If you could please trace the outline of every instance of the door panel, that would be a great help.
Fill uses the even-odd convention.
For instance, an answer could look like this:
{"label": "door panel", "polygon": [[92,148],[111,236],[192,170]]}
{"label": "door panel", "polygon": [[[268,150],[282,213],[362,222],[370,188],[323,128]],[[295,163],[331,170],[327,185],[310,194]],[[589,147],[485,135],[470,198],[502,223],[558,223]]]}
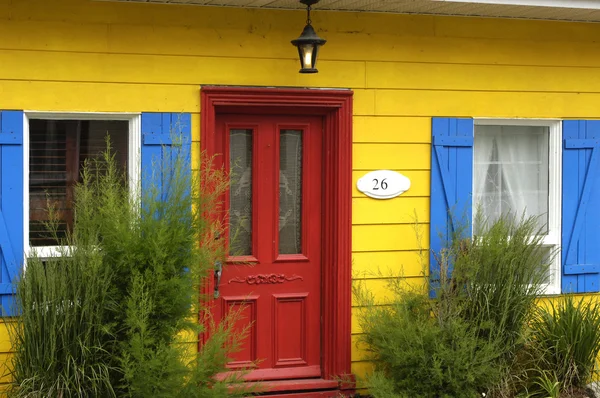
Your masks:
{"label": "door panel", "polygon": [[237,324],[233,331],[238,333],[242,332],[247,325],[250,324],[246,331],[247,337],[243,342],[234,360],[229,363],[228,367],[232,369],[241,368],[249,369],[254,367],[258,359],[257,354],[257,304],[258,296],[229,296],[223,297],[221,304],[221,313],[226,316],[233,312],[237,318]]}
{"label": "door panel", "polygon": [[306,305],[306,301],[308,294],[292,294],[274,295],[274,348],[275,367],[294,366],[304,366],[308,365],[307,351],[308,346],[307,335],[307,325],[308,317]]}
{"label": "door panel", "polygon": [[216,122],[218,152],[223,154],[223,164],[231,173],[231,185],[224,202],[229,206],[229,229],[230,255],[224,268],[219,287],[221,297],[215,300],[214,315],[219,320],[229,311],[238,310],[244,317],[239,323],[239,328],[251,323],[248,335],[241,350],[228,365],[232,369],[246,366],[254,369],[246,378],[250,380],[267,380],[321,377],[321,281],[322,133],[322,118],[309,116],[218,115]]}

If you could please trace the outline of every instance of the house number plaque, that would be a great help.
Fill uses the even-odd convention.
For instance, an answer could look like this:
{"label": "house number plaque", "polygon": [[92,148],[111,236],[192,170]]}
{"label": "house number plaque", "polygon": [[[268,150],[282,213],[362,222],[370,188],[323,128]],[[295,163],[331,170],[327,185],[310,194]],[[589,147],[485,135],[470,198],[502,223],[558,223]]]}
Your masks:
{"label": "house number plaque", "polygon": [[397,172],[389,170],[377,170],[368,173],[357,181],[357,189],[361,192],[370,197],[376,199],[390,199],[398,196],[405,192],[410,188],[411,182],[407,177]]}

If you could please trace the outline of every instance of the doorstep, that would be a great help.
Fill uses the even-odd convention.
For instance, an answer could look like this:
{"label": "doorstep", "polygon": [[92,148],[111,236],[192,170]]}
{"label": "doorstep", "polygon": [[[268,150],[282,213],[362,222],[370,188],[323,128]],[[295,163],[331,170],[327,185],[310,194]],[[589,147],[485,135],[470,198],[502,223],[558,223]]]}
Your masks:
{"label": "doorstep", "polygon": [[345,395],[340,395],[342,391],[338,390],[333,390],[329,391],[315,391],[311,392],[291,393],[277,394],[273,395],[269,394],[270,395],[264,395],[265,398],[334,398],[345,397]]}
{"label": "doorstep", "polygon": [[283,397],[295,397],[316,398],[335,397],[339,396],[339,382],[335,380],[315,379],[294,379],[292,380],[284,380],[257,382],[258,392],[270,398]]}

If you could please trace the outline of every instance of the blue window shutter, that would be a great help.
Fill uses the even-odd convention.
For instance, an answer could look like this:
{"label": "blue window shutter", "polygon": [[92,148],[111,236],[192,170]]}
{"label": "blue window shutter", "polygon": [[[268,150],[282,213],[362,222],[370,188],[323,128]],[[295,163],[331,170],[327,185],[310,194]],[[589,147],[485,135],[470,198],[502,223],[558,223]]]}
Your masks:
{"label": "blue window shutter", "polygon": [[1,253],[0,294],[1,315],[6,316],[12,316],[16,310],[14,300],[15,282],[22,267],[24,248],[24,240],[23,177],[23,111],[0,111],[0,249]]}
{"label": "blue window shutter", "polygon": [[470,225],[472,214],[473,148],[474,130],[473,119],[441,118],[432,118],[432,146],[430,228],[430,296],[434,297],[436,288],[439,284],[440,268],[436,256],[451,238],[456,227],[455,223],[465,224],[467,228],[462,231],[466,237],[471,235]]}
{"label": "blue window shutter", "polygon": [[166,200],[167,190],[164,184],[163,174],[164,168],[171,164],[176,156],[181,156],[189,165],[191,146],[191,114],[187,113],[142,113],[142,146],[141,151],[142,191],[146,192],[153,184],[157,187],[162,199]]}
{"label": "blue window shutter", "polygon": [[600,174],[600,121],[571,120],[563,122],[563,133],[562,210],[562,293],[581,293],[598,292],[600,285],[600,258],[598,225],[600,225],[600,188],[598,178]]}

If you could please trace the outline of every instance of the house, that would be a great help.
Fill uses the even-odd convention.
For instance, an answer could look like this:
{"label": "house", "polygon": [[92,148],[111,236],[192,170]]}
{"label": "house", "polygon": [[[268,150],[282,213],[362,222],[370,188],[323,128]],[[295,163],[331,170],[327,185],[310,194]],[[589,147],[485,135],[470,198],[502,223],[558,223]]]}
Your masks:
{"label": "house", "polygon": [[[80,161],[100,147],[108,131],[133,184],[139,182],[142,169],[176,129],[191,137],[192,167],[199,167],[200,152],[217,156],[239,176],[229,191],[230,214],[237,229],[236,256],[257,266],[227,269],[215,277],[216,316],[241,305],[248,318],[256,321],[232,368],[263,360],[249,379],[269,381],[271,390],[286,396],[331,397],[349,387],[339,379],[363,374],[369,366],[354,343],[360,331],[352,317],[351,277],[366,279],[367,286],[382,295],[385,279],[401,269],[411,284],[426,278],[415,254],[421,249],[441,247],[440,231],[448,231],[447,208],[461,208],[469,218],[475,205],[491,216],[510,208],[540,216],[546,246],[562,250],[550,269],[546,291],[550,295],[573,292],[594,296],[600,289],[600,237],[595,228],[600,220],[600,188],[597,183],[600,153],[600,3],[596,0],[390,0],[380,1],[324,0],[312,6],[311,20],[316,33],[327,41],[318,54],[317,73],[299,73],[298,52],[289,41],[296,39],[307,21],[306,7],[297,0],[112,0],[0,0],[0,246],[2,254],[0,297],[6,311],[11,299],[11,282],[32,247],[51,255],[55,248],[42,232],[46,194],[58,205],[68,208]],[[376,170],[395,170],[410,180],[410,189],[393,199],[377,200],[357,190],[357,180]],[[0,328],[2,358],[11,356],[5,327]],[[391,273],[373,277],[378,267]],[[65,211],[64,229],[72,217]],[[424,234],[415,235],[415,222]]]}

